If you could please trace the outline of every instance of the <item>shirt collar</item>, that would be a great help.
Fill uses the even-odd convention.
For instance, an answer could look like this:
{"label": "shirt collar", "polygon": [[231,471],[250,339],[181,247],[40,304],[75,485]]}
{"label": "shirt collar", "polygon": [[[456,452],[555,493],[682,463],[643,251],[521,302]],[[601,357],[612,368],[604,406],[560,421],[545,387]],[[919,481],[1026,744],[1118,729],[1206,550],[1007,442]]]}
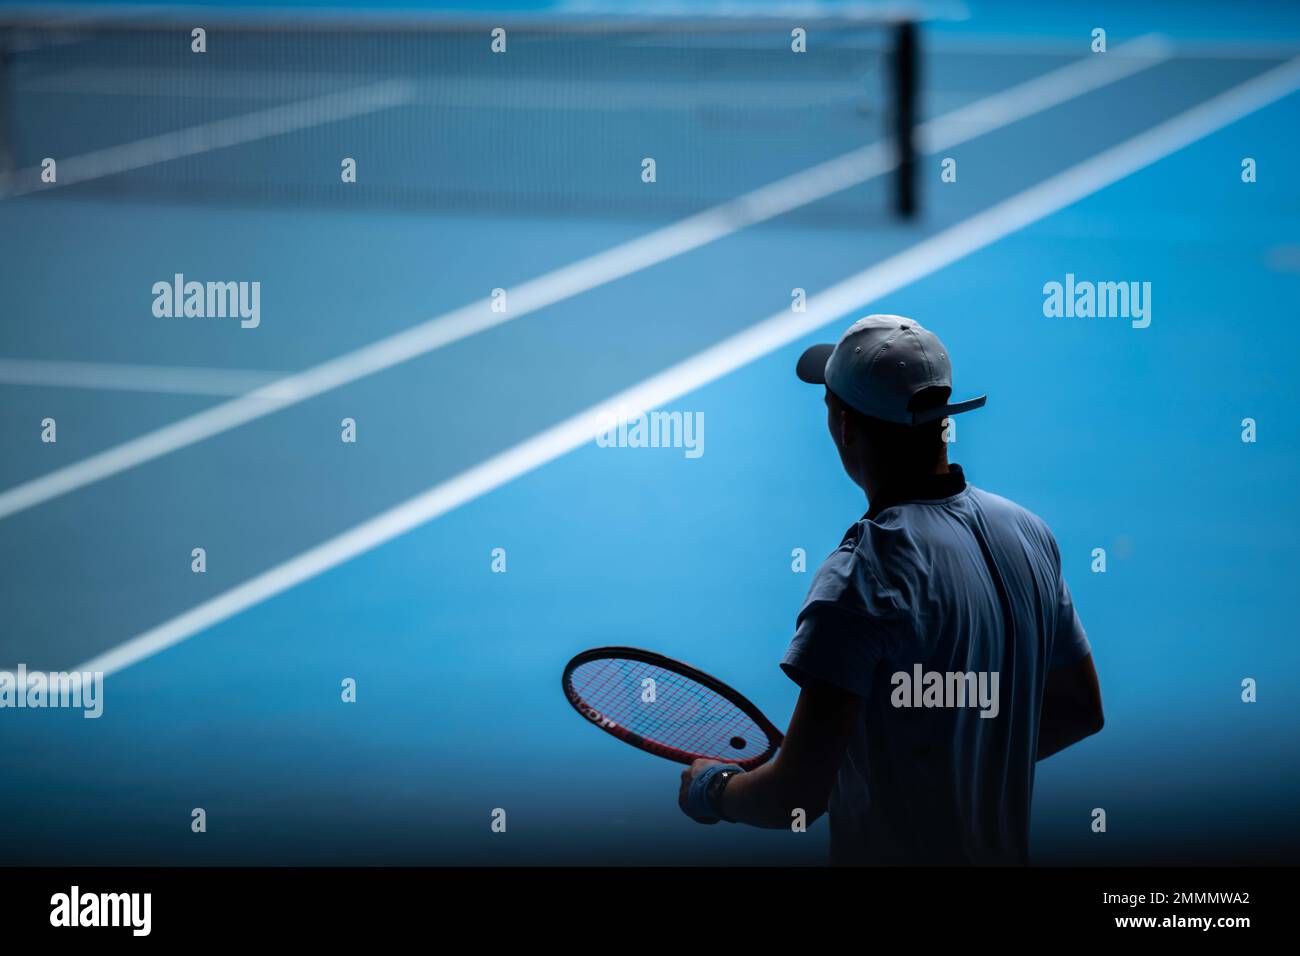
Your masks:
{"label": "shirt collar", "polygon": [[879,491],[870,503],[870,507],[863,519],[872,521],[885,509],[907,501],[942,500],[961,493],[966,488],[966,481],[960,464],[950,464],[947,474],[939,474],[919,476],[904,483]]}

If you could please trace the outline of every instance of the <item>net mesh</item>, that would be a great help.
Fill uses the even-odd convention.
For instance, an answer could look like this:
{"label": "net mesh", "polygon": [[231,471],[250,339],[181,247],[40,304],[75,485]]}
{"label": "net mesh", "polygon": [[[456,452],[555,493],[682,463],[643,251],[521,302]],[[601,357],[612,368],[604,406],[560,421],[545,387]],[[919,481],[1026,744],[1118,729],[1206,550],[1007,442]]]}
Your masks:
{"label": "net mesh", "polygon": [[700,758],[723,760],[745,766],[767,754],[773,744],[766,731],[736,704],[695,680],[655,664],[621,658],[603,658],[578,664],[570,678],[570,686],[581,702],[578,708],[596,723],[607,720],[643,739],[652,751],[674,759],[686,760]]}
{"label": "net mesh", "polygon": [[[809,26],[807,53],[792,53],[789,28],[778,24],[693,29],[680,23],[574,29],[507,28],[505,53],[492,53],[490,29],[435,27],[209,27],[206,53],[192,53],[189,26],[111,22],[70,26],[11,25],[5,29],[4,148],[12,192],[27,193],[53,188],[38,175],[44,158],[57,159],[59,189],[123,195],[148,194],[190,199],[415,205],[479,211],[638,214],[672,217],[712,205],[874,142],[894,142],[898,103],[897,28],[877,23]],[[801,210],[803,215],[849,221],[898,207],[897,181],[883,176]],[[343,182],[343,160],[356,160],[356,182]],[[654,182],[646,182],[646,158],[654,161]]]}

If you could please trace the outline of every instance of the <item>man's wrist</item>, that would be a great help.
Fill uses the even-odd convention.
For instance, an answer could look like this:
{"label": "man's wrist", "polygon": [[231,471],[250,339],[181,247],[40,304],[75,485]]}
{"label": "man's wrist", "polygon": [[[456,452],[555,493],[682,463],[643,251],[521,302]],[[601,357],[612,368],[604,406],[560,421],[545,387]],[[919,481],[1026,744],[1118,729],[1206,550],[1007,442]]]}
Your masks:
{"label": "man's wrist", "polygon": [[689,815],[696,819],[703,820],[723,819],[734,822],[722,813],[721,794],[730,776],[742,771],[737,765],[721,764],[708,767],[693,779],[688,790],[685,809]]}
{"label": "man's wrist", "polygon": [[736,823],[735,819],[727,815],[723,808],[723,796],[730,779],[734,776],[743,772],[739,767],[720,767],[710,782],[706,792],[706,797],[709,805],[717,818],[730,823]]}

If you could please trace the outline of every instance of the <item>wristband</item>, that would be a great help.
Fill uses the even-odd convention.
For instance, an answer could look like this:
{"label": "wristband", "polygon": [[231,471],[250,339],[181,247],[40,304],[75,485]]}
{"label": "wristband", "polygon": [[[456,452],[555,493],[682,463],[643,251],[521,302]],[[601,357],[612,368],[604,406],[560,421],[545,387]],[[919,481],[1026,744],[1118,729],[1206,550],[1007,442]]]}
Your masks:
{"label": "wristband", "polygon": [[720,790],[725,784],[725,777],[742,772],[741,768],[735,765],[724,764],[711,766],[707,768],[692,780],[687,795],[684,808],[689,816],[701,820],[714,820],[721,819],[733,822],[721,812]]}

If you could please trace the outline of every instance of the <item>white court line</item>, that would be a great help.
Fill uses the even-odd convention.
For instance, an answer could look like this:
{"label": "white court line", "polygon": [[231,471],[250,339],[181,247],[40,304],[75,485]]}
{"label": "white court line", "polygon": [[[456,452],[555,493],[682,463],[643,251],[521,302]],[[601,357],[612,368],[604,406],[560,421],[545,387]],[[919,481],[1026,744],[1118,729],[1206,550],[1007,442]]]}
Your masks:
{"label": "white court line", "polygon": [[39,168],[31,167],[12,174],[8,190],[0,198],[36,193],[118,174],[177,159],[265,139],[394,107],[410,101],[411,84],[401,81],[386,81],[359,88],[342,91],[197,125],[59,160],[57,183],[42,183]]}
{"label": "white court line", "polygon": [[1299,57],[1215,97],[839,283],[809,300],[804,315],[785,309],[678,364],[506,450],[367,521],[82,664],[77,670],[114,673],[153,655],[282,592],[436,518],[594,440],[603,411],[626,407],[629,418],[696,390],[900,288],[926,276],[1124,178],[1300,88]]}
{"label": "white court line", "polygon": [[[875,143],[777,181],[722,204],[511,288],[509,314],[494,312],[486,297],[363,347],[19,485],[0,493],[0,520],[21,511],[460,340],[648,268],[769,219],[827,197],[894,169],[896,162],[887,144]],[[1104,57],[1094,56],[992,96],[922,125],[917,132],[922,144],[942,144],[946,149],[992,130],[996,125],[1014,122],[1167,60],[1167,43],[1150,36]],[[1044,84],[1050,95],[1038,95],[1033,88]]]}
{"label": "white court line", "polygon": [[206,100],[257,101],[277,100],[313,93],[319,95],[323,87],[333,86],[335,92],[353,89],[379,81],[375,75],[285,71],[223,70],[219,86],[214,87],[210,73],[197,74],[181,69],[166,71],[117,66],[75,68],[23,79],[15,84],[18,96],[32,93],[107,96],[145,96],[172,99],[189,97]]}
{"label": "white court line", "polygon": [[283,377],[284,372],[194,367],[181,367],[0,358],[0,385],[67,387],[179,394],[235,396],[247,393]]}
{"label": "white court line", "polygon": [[[1046,38],[1032,35],[951,33],[930,32],[924,37],[924,54],[965,54],[985,56],[1009,55],[1014,56],[1057,55],[1078,56],[1088,52],[1091,38],[1087,32],[1072,37]],[[1300,54],[1300,37],[1292,40],[1238,38],[1232,39],[1183,37],[1171,40],[1175,55],[1182,57],[1197,57],[1231,59],[1288,59]]]}
{"label": "white court line", "polygon": [[[530,110],[612,112],[629,109],[693,112],[705,107],[740,108],[751,111],[825,108],[829,103],[861,100],[865,90],[861,80],[826,78],[815,83],[757,78],[742,81],[704,78],[663,78],[651,84],[641,80],[563,78],[559,79],[532,78],[525,84],[512,77],[406,79],[412,89],[411,103],[446,109],[526,109]],[[178,71],[114,68],[71,69],[20,83],[17,95],[36,93],[257,101],[286,98],[286,91],[315,92],[328,83],[345,90],[376,81],[375,75],[231,71],[222,75],[221,87],[214,89],[208,76]]]}
{"label": "white court line", "polygon": [[916,131],[918,150],[927,153],[940,152],[996,129],[1013,123],[1139,71],[1172,57],[1172,46],[1166,38],[1148,34],[1114,51],[1124,56],[1113,73],[1100,74],[1094,66],[1097,56],[1072,62],[1033,81],[1015,86],[952,111],[937,122],[921,124]]}

